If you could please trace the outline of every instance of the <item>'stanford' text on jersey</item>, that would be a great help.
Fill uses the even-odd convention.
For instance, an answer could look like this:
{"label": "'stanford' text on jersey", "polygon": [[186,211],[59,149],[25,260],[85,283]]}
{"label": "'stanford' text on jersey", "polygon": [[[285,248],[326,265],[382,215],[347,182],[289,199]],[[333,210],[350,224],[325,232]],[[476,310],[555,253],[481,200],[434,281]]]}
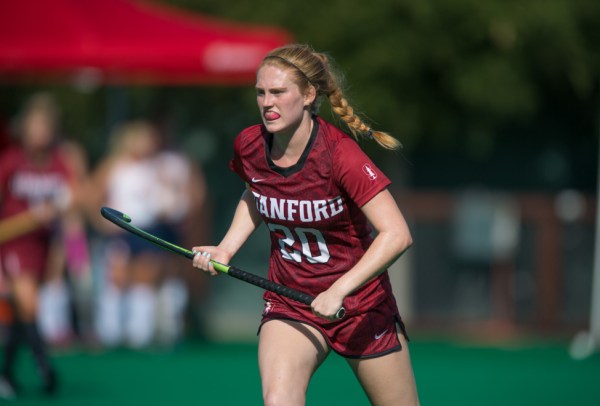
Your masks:
{"label": "'stanford' text on jersey", "polygon": [[340,196],[330,199],[308,200],[282,199],[264,196],[252,190],[256,203],[257,208],[264,220],[275,220],[293,222],[311,223],[326,220],[342,213],[344,209],[342,197]]}

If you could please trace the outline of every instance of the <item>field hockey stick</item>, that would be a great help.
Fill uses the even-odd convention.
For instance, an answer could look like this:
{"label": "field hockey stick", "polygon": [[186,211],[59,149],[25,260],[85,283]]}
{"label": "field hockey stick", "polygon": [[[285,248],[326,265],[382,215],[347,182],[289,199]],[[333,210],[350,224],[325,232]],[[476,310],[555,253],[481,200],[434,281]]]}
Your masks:
{"label": "field hockey stick", "polygon": [[[209,261],[216,271],[223,273],[266,290],[271,291],[299,302],[310,306],[315,297],[285,286],[251,273],[247,272],[235,267],[223,264],[214,260]],[[102,207],[100,211],[102,216],[106,219],[127,231],[160,247],[190,259],[194,258],[194,252],[157,237],[131,224],[132,219],[128,215],[111,208],[106,207]],[[338,320],[345,316],[345,308],[341,307],[337,312],[335,316]]]}

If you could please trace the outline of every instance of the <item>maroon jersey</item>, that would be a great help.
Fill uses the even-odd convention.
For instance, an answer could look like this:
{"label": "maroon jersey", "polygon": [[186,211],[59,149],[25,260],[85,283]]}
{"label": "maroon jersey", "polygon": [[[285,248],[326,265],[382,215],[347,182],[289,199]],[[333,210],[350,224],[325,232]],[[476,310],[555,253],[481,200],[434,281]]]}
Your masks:
{"label": "maroon jersey", "polygon": [[[13,147],[4,152],[0,157],[0,219],[8,218],[25,211],[37,204],[44,201],[51,200],[57,204],[61,200],[68,199],[69,183],[69,176],[66,167],[58,153],[52,153],[45,165],[35,165],[21,148]],[[4,270],[12,274],[24,270],[39,273],[43,271],[45,263],[49,241],[50,232],[49,228],[41,228],[37,230],[19,237],[0,245],[0,252]]]}
{"label": "maroon jersey", "polygon": [[[317,117],[307,146],[298,162],[291,167],[281,168],[274,164],[270,156],[271,134],[261,125],[250,127],[239,134],[234,143],[234,158],[229,165],[249,186],[255,198],[256,207],[270,231],[271,247],[269,278],[276,282],[315,296],[327,289],[359,260],[372,242],[371,229],[364,214],[360,208],[389,185],[390,181],[372,162],[353,139],[332,125]],[[388,275],[385,271],[362,286],[346,298],[344,304],[349,316],[373,307],[392,293]],[[286,302],[295,307],[301,305],[270,292],[265,292],[265,299]],[[325,322],[308,312],[306,316],[316,323]]]}

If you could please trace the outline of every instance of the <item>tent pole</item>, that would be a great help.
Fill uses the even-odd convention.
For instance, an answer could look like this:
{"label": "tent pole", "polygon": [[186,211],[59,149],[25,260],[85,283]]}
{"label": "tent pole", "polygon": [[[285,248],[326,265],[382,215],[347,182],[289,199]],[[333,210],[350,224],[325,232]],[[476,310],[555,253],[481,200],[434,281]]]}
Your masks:
{"label": "tent pole", "polygon": [[598,118],[598,138],[599,142],[598,159],[597,185],[596,194],[596,224],[594,250],[591,305],[590,318],[590,334],[596,349],[600,348],[600,197],[600,114],[600,109],[599,107]]}

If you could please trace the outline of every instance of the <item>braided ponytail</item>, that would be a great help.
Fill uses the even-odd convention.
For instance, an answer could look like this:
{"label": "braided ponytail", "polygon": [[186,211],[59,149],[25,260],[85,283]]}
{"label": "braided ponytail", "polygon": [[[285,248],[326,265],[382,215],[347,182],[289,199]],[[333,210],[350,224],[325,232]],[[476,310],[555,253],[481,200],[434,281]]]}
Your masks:
{"label": "braided ponytail", "polygon": [[329,99],[333,112],[341,118],[345,122],[354,138],[358,140],[359,135],[370,139],[374,139],[378,144],[387,149],[393,150],[398,148],[402,145],[398,140],[387,133],[379,131],[374,131],[359,117],[354,113],[354,109],[350,106],[344,97],[340,88],[336,87],[334,91],[329,94]]}
{"label": "braided ponytail", "polygon": [[387,133],[373,130],[359,117],[355,114],[353,109],[343,95],[338,76],[332,69],[329,59],[325,54],[316,52],[307,45],[295,44],[278,48],[272,51],[265,57],[261,66],[272,64],[284,68],[291,68],[295,77],[295,81],[304,92],[310,85],[316,89],[317,97],[311,108],[314,113],[318,110],[322,95],[327,97],[334,113],[344,121],[353,137],[358,140],[360,136],[375,140],[378,144],[387,149],[393,150],[398,148],[402,145],[398,140]]}

